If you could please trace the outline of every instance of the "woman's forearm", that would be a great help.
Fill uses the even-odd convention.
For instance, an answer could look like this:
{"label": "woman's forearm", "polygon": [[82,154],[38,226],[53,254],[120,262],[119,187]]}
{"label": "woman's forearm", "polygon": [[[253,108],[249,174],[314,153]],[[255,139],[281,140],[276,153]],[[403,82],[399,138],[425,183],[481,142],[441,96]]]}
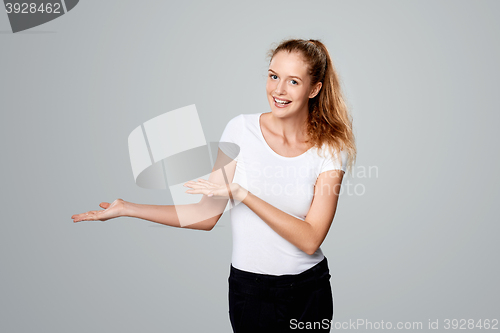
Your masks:
{"label": "woman's forearm", "polygon": [[317,234],[311,224],[307,222],[290,215],[266,202],[243,188],[236,194],[236,198],[248,207],[276,232],[281,236],[293,244],[306,253],[311,255],[316,251],[319,246]]}
{"label": "woman's forearm", "polygon": [[199,203],[182,205],[160,205],[138,204],[125,201],[123,216],[139,218],[164,225],[181,228],[185,228],[210,231],[215,225],[222,214],[207,214],[205,209]]}

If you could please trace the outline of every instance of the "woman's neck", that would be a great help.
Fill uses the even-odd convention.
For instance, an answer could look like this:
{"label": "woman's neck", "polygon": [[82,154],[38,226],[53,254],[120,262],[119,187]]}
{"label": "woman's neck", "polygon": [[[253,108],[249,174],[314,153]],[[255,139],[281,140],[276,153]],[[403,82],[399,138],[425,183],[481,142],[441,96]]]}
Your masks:
{"label": "woman's neck", "polygon": [[281,118],[274,116],[272,112],[269,112],[269,118],[267,123],[269,129],[276,135],[282,137],[285,142],[292,144],[304,144],[308,137],[307,132],[307,126],[308,114],[304,112],[288,117]]}

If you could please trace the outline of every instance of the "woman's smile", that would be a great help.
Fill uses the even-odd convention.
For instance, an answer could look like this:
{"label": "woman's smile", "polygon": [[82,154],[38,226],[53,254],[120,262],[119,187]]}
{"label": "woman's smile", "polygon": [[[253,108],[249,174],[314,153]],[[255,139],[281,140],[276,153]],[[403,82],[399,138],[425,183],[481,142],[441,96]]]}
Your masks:
{"label": "woman's smile", "polygon": [[288,106],[291,102],[292,101],[279,99],[273,96],[275,106],[280,108],[284,108]]}

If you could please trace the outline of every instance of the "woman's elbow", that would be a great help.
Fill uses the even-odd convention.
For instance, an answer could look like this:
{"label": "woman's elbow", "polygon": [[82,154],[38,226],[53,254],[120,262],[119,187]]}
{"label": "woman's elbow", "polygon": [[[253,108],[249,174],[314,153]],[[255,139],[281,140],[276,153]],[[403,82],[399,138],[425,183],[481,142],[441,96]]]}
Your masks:
{"label": "woman's elbow", "polygon": [[222,215],[223,214],[218,214],[220,215],[214,216],[211,220],[211,224],[210,222],[205,230],[206,231],[211,231],[215,226],[218,222],[220,218]]}
{"label": "woman's elbow", "polygon": [[199,230],[206,231],[211,231],[215,226],[222,215],[222,214],[215,216],[198,223],[194,228]]}
{"label": "woman's elbow", "polygon": [[211,231],[215,226],[215,224],[210,224],[212,225],[209,225],[202,229],[200,230],[207,231]]}
{"label": "woman's elbow", "polygon": [[306,254],[311,255],[315,254],[318,250],[321,244],[318,242],[314,240],[312,240],[305,244],[303,249],[302,249]]}
{"label": "woman's elbow", "polygon": [[313,255],[315,252],[316,254],[316,252],[318,248],[309,248],[303,251],[305,252],[305,253],[309,255]]}

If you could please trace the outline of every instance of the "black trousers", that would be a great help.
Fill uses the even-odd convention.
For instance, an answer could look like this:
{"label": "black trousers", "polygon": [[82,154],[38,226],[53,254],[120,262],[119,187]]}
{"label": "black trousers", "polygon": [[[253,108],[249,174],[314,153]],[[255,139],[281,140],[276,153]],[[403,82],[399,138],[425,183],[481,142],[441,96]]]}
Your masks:
{"label": "black trousers", "polygon": [[326,256],[322,261],[309,269],[299,274],[281,275],[280,276],[260,274],[239,270],[230,265],[230,275],[228,279],[229,287],[229,316],[234,333],[253,332],[295,332],[299,331],[308,332],[330,332],[333,316],[333,298],[330,283],[330,276]]}

